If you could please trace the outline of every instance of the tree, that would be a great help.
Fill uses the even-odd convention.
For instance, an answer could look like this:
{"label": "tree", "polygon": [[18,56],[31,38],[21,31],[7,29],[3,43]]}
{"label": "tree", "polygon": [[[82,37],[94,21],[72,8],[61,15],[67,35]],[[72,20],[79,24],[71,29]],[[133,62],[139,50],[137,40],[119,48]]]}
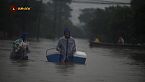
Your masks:
{"label": "tree", "polygon": [[136,38],[136,42],[139,43],[144,43],[145,41],[145,37],[144,39],[145,33],[145,1],[143,0],[131,0],[131,6],[134,12],[134,32],[135,30],[134,35]]}
{"label": "tree", "polygon": [[[11,31],[13,29],[8,26],[12,24],[9,20],[9,2],[6,0],[0,0],[1,9],[0,12],[0,34],[1,32],[0,37],[4,37],[4,34]],[[9,27],[9,28],[8,29],[8,27]]]}
{"label": "tree", "polygon": [[[1,31],[5,31],[10,35],[9,38],[12,37],[18,37],[19,34],[23,32],[27,32],[29,33],[29,37],[37,37],[38,40],[39,36],[45,38],[55,38],[59,37],[64,34],[63,33],[64,28],[69,28],[74,30],[72,31],[80,31],[80,29],[76,28],[72,23],[70,19],[71,15],[71,10],[72,10],[69,6],[72,0],[51,0],[51,2],[46,3],[42,3],[42,0],[1,0],[0,3],[3,9],[3,11],[0,11],[0,19],[1,17],[0,24],[0,29]],[[11,5],[15,5],[17,7],[29,7],[32,9],[29,11],[22,11],[10,12],[9,10]],[[76,32],[72,32],[75,34],[72,34],[76,36]],[[9,24],[5,23],[8,22]]]}
{"label": "tree", "polygon": [[[126,40],[128,42],[132,41],[131,40],[130,37],[132,33],[133,32],[131,26],[132,28],[132,11],[130,7],[124,6],[125,7],[117,6],[110,6],[112,7],[107,7],[104,9],[95,9],[95,11],[90,13],[89,9],[86,9],[88,10],[79,17],[84,18],[83,20],[81,18],[81,22],[83,22],[87,25],[85,26],[90,30],[88,30],[90,34],[91,39],[92,37],[94,38],[98,37],[102,40],[100,41],[107,42],[116,42],[119,36],[123,36]],[[86,15],[93,16],[87,19],[85,19],[85,17],[89,17]],[[90,10],[92,10],[91,8]],[[86,20],[88,21],[85,21]]]}
{"label": "tree", "polygon": [[53,22],[54,34],[55,32],[56,37],[60,37],[63,33],[63,29],[67,27],[72,27],[73,26],[72,23],[69,18],[71,17],[71,14],[70,13],[72,9],[70,8],[68,4],[70,4],[72,0],[51,0],[54,2],[50,5],[52,6],[54,10],[53,9],[54,14],[53,12],[54,15],[53,18],[54,16],[53,20],[54,24]]}

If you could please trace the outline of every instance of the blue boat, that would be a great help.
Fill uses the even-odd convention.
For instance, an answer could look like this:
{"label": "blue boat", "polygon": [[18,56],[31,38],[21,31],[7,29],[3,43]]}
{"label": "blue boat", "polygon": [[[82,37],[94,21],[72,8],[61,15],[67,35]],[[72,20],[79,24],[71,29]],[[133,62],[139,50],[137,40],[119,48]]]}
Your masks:
{"label": "blue boat", "polygon": [[[67,59],[68,57],[68,61],[65,62],[70,62],[80,64],[85,64],[87,56],[85,52],[78,51],[72,56],[68,56]],[[60,53],[55,53],[53,54],[47,55],[46,57],[48,61],[49,62],[60,63],[62,60],[63,59],[63,55],[59,54]]]}

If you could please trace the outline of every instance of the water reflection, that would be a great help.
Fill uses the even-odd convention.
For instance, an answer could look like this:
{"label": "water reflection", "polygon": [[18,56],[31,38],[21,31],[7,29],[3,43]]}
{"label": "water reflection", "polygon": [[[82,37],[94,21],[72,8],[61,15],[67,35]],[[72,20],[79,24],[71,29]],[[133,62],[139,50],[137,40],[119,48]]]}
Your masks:
{"label": "water reflection", "polygon": [[64,76],[68,76],[73,74],[74,72],[75,64],[57,64],[55,67],[57,71],[57,73],[58,73]]}
{"label": "water reflection", "polygon": [[16,70],[20,72],[25,72],[26,71],[28,66],[29,66],[28,63],[30,61],[26,60],[14,60],[10,59],[11,63],[11,66]]}
{"label": "water reflection", "polygon": [[129,57],[137,61],[145,64],[145,53],[133,53],[131,57]]}
{"label": "water reflection", "polygon": [[15,65],[17,65],[17,67],[24,67],[28,66],[28,62],[30,61],[26,60],[12,60],[11,58],[11,63]]}

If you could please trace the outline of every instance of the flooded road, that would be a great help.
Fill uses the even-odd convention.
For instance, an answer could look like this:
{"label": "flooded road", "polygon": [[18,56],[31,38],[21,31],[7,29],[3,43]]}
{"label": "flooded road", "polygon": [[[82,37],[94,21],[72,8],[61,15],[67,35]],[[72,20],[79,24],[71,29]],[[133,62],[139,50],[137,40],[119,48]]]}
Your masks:
{"label": "flooded road", "polygon": [[[112,49],[106,48],[90,48],[87,40],[77,39],[76,42],[77,46],[77,50],[83,51],[87,53],[87,60],[85,65],[74,64],[72,65],[61,65],[49,62],[47,62],[46,56],[45,52],[47,48],[51,48],[55,47],[57,42],[52,40],[51,40],[44,39],[39,42],[30,42],[30,47],[31,53],[27,56],[29,56],[29,60],[25,61],[14,61],[10,59],[9,58],[11,47],[11,45],[12,41],[0,41],[0,82],[145,82],[145,62],[143,61],[138,61],[141,59],[137,59],[136,54],[139,55],[145,55],[145,51],[144,50],[120,49],[110,48]],[[55,50],[50,50],[49,54],[55,52]]]}

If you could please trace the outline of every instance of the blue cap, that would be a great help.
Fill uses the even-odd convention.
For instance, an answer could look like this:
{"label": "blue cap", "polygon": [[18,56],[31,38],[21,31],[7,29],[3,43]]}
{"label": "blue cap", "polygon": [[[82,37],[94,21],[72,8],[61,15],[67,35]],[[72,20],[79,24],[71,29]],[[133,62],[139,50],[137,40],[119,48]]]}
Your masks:
{"label": "blue cap", "polygon": [[64,35],[66,33],[70,33],[70,30],[67,28],[64,29]]}
{"label": "blue cap", "polygon": [[23,33],[20,35],[20,39],[21,37],[24,41],[25,40],[28,34],[29,33]]}

